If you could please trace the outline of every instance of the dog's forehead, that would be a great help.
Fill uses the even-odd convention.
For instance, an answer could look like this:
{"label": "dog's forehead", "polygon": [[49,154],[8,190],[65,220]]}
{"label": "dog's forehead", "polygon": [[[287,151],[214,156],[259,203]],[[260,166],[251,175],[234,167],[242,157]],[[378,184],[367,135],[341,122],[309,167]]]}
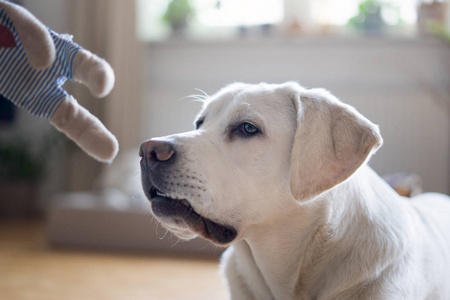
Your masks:
{"label": "dog's forehead", "polygon": [[205,104],[202,112],[213,117],[229,114],[246,114],[252,112],[267,115],[266,111],[270,111],[274,112],[282,110],[288,103],[288,97],[285,89],[280,88],[280,85],[262,84],[257,85],[245,85],[231,86],[231,88],[226,88],[210,98]]}

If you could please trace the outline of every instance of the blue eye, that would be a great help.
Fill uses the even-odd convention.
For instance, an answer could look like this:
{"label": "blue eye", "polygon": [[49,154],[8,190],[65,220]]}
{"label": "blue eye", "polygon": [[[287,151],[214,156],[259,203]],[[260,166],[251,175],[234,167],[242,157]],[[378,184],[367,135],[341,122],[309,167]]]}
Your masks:
{"label": "blue eye", "polygon": [[255,126],[253,124],[249,123],[245,122],[247,123],[244,123],[239,126],[239,130],[242,134],[247,135],[253,135],[258,133],[259,131],[259,129]]}

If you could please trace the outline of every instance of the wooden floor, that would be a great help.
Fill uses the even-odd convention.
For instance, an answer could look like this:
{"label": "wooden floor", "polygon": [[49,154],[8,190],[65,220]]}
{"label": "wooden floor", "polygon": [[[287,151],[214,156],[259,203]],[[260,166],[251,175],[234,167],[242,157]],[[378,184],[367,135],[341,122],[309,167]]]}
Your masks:
{"label": "wooden floor", "polygon": [[220,300],[228,298],[225,284],[219,274],[217,260],[209,260],[142,255],[132,255],[108,253],[69,251],[65,251],[50,249],[45,242],[45,225],[41,222],[8,222],[0,221],[0,299],[19,300],[105,300],[113,299],[134,300],[197,299],[195,300],[210,299]]}

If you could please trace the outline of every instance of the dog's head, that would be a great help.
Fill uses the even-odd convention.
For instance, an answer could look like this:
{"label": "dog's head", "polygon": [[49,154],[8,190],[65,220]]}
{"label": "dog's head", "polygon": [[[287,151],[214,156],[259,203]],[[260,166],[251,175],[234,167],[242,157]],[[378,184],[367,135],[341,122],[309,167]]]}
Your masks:
{"label": "dog's head", "polygon": [[245,238],[246,228],[270,220],[289,202],[307,202],[350,177],[382,143],[378,128],[351,107],[342,103],[326,91],[318,89],[306,90],[295,83],[250,85],[238,83],[230,85],[207,99],[195,122],[196,130],[188,132],[149,140],[142,144],[140,151],[143,189],[151,203],[153,213],[167,228],[182,238],[191,238],[199,235],[217,244],[225,245],[236,239]]}

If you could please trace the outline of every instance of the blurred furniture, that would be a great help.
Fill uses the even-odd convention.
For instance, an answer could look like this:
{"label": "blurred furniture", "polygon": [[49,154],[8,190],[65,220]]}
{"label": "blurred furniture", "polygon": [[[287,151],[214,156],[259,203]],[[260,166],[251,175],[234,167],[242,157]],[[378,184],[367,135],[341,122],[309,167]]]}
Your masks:
{"label": "blurred furniture", "polygon": [[[113,251],[122,251],[142,253],[173,254],[195,256],[219,257],[223,250],[200,238],[187,241],[180,240],[157,222],[148,210],[139,210],[131,208],[120,208],[99,204],[103,202],[97,196],[77,193],[79,194],[62,194],[60,199],[54,199],[62,204],[57,208],[53,208],[49,214],[47,235],[50,245],[57,248],[90,249]],[[90,203],[85,206],[79,202]]]}
{"label": "blurred furniture", "polygon": [[422,193],[422,182],[419,176],[415,174],[398,173],[390,174],[383,176],[383,178],[399,195],[406,197],[414,197]]}
{"label": "blurred furniture", "polygon": [[111,166],[105,170],[97,184],[98,188],[97,192],[87,192],[65,193],[57,195],[52,198],[52,204],[48,215],[47,238],[50,244],[57,248],[94,249],[100,250],[136,252],[145,253],[180,254],[194,256],[219,257],[224,249],[213,245],[208,241],[198,238],[188,241],[182,241],[164,228],[150,213],[150,204],[142,190],[140,178],[138,149],[133,149],[119,154]]}

